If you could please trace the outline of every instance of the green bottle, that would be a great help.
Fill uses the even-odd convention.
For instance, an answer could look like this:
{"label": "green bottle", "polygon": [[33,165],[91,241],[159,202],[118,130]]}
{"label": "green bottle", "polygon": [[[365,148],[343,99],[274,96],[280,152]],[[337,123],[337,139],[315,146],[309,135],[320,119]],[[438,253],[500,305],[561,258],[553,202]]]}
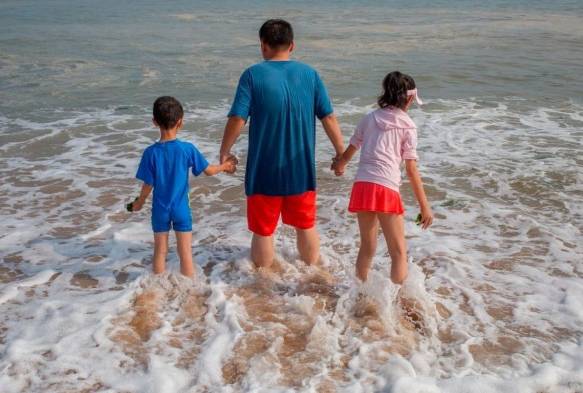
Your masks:
{"label": "green bottle", "polygon": [[131,202],[127,204],[126,203],[126,208],[128,212],[132,212],[133,210],[133,203],[139,199],[139,197],[136,197],[133,202]]}

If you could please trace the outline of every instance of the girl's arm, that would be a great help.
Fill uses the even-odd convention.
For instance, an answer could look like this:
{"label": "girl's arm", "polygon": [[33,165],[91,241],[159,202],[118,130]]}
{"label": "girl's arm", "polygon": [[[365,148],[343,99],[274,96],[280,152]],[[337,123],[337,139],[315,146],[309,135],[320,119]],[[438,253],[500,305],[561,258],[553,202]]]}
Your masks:
{"label": "girl's arm", "polygon": [[131,207],[132,211],[140,211],[143,206],[147,198],[151,192],[153,188],[153,186],[143,183],[139,197],[132,203]]}
{"label": "girl's arm", "polygon": [[339,158],[333,160],[332,164],[331,169],[335,171],[335,175],[340,176],[344,174],[345,168],[348,163],[354,156],[358,149],[354,146],[351,143],[346,149],[340,156]]}
{"label": "girl's arm", "polygon": [[229,156],[222,164],[214,165],[208,165],[206,169],[203,172],[208,176],[213,176],[221,172],[234,173],[236,167],[237,161],[234,156]]}
{"label": "girl's arm", "polygon": [[417,168],[416,160],[407,159],[405,160],[406,166],[406,172],[409,179],[411,183],[412,188],[421,210],[421,217],[422,215],[421,224],[423,229],[427,228],[432,224],[433,220],[433,214],[426,197],[421,177]]}

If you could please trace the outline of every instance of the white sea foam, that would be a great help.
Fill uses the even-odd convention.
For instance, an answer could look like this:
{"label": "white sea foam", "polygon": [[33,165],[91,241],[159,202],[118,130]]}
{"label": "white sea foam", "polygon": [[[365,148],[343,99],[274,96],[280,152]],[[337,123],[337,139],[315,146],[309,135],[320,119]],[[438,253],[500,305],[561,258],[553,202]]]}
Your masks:
{"label": "white sea foam", "polygon": [[[333,151],[318,128],[319,228],[322,239],[322,258],[329,275],[298,262],[292,230],[283,226],[275,236],[280,267],[273,273],[257,273],[247,257],[249,241],[244,215],[243,174],[193,179],[191,200],[195,225],[193,250],[202,283],[195,284],[178,276],[176,253],[169,253],[169,274],[154,278],[149,272],[152,242],[147,209],[136,215],[123,210],[139,189],[132,179],[141,151],[157,136],[148,125],[148,115],[121,113],[113,109],[63,115],[61,119],[46,123],[0,117],[0,134],[7,135],[16,126],[29,137],[1,145],[0,246],[0,387],[6,392],[88,390],[147,392],[203,391],[319,391],[374,392],[575,392],[583,389],[581,232],[583,228],[580,163],[582,107],[574,102],[559,108],[515,109],[513,100],[497,103],[476,100],[432,101],[411,114],[419,126],[420,165],[437,220],[430,231],[422,231],[411,221],[418,209],[404,184],[411,273],[402,289],[390,283],[387,247],[381,240],[369,282],[360,286],[353,277],[358,235],[356,220],[346,209],[355,164],[348,168],[346,178],[336,179],[327,169]],[[181,137],[194,141],[211,160],[217,159],[218,140],[227,105],[207,108],[188,103],[186,128]],[[356,100],[335,105],[346,135],[372,106]],[[244,163],[246,134],[234,150]],[[413,301],[411,309],[403,306],[404,298]],[[51,154],[36,154],[47,148]]]}

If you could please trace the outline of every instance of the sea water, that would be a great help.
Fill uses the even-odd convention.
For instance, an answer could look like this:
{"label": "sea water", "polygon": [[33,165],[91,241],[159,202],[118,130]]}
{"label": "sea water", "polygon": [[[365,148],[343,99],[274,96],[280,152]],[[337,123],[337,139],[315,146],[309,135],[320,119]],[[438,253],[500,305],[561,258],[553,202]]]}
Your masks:
{"label": "sea water", "polygon": [[[241,392],[583,392],[583,170],[583,10],[579,1],[476,1],[340,2],[117,2],[4,0],[0,10],[0,392]],[[234,149],[242,164],[234,176],[199,177],[190,181],[197,282],[180,277],[176,253],[169,253],[167,274],[151,275],[152,240],[148,208],[136,214],[126,213],[124,204],[136,197],[140,184],[133,179],[142,150],[158,138],[151,122],[151,104],[158,95],[171,94],[185,103],[185,126],[179,137],[194,142],[211,161],[216,161],[225,120],[240,72],[259,59],[257,28],[269,17],[285,17],[295,26],[297,49],[293,57],[317,67],[328,88],[346,140],[361,117],[373,109],[383,75],[397,68],[414,76],[426,104],[410,111],[419,128],[419,165],[435,215],[435,224],[425,232],[412,222],[419,211],[407,181],[402,184],[411,275],[401,289],[390,282],[388,248],[381,240],[369,281],[363,286],[354,279],[354,264],[358,248],[358,223],[346,209],[356,164],[352,163],[342,179],[328,171],[333,151],[321,127],[317,128],[318,222],[322,254],[320,267],[307,267],[297,258],[294,230],[282,225],[276,233],[277,263],[270,271],[256,270],[250,261],[243,186],[247,138],[245,130]]]}

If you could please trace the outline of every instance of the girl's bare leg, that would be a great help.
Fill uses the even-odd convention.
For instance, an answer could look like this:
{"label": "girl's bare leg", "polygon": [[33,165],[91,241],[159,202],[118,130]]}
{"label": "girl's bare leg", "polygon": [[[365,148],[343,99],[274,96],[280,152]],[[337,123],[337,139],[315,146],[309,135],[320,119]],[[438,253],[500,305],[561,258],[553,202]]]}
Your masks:
{"label": "girl's bare leg", "polygon": [[378,214],[378,218],[385,238],[391,259],[391,280],[396,284],[402,284],[406,278],[408,273],[407,262],[407,254],[405,236],[403,215],[391,214]]}
{"label": "girl's bare leg", "polygon": [[179,256],[180,262],[180,270],[183,275],[189,277],[194,277],[194,271],[192,257],[192,232],[182,232],[176,231],[177,247],[177,251]]}
{"label": "girl's bare leg", "polygon": [[357,214],[360,232],[361,243],[356,264],[356,274],[359,279],[363,281],[367,281],[368,273],[371,267],[372,261],[376,251],[378,232],[378,225],[377,214],[373,212],[358,212]]}
{"label": "girl's bare leg", "polygon": [[153,269],[154,273],[157,274],[163,273],[165,270],[165,266],[166,258],[168,251],[168,232],[159,232],[154,234],[154,246]]}

